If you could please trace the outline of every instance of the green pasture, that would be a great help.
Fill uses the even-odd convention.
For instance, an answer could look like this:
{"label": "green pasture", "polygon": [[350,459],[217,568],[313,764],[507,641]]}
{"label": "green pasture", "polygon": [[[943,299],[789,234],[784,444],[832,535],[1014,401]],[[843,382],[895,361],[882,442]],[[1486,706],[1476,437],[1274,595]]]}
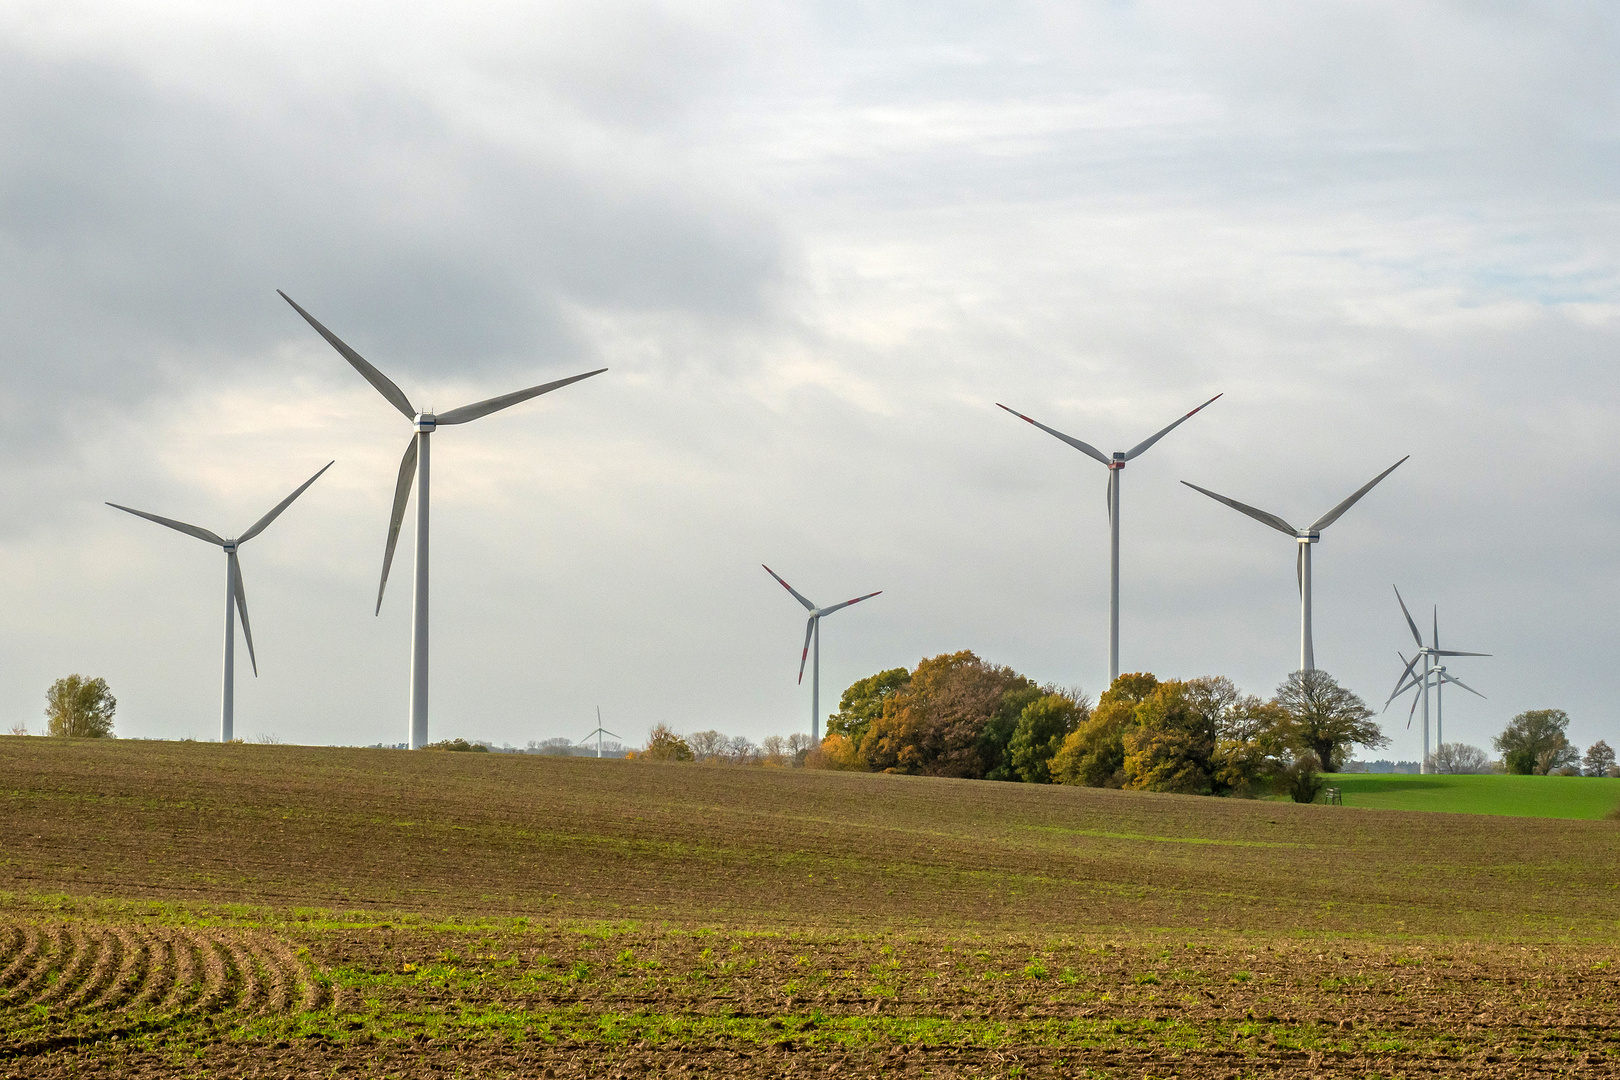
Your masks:
{"label": "green pasture", "polygon": [[1620,780],[1592,777],[1495,775],[1421,775],[1353,773],[1324,776],[1328,786],[1340,788],[1345,806],[1385,809],[1509,816],[1596,820],[1620,813]]}

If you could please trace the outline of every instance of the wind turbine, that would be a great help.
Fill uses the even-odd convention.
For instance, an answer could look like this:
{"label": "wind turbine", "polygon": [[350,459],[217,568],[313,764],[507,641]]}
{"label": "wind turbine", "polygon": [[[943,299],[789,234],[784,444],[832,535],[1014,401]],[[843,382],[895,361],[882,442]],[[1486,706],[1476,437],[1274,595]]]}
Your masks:
{"label": "wind turbine", "polygon": [[593,731],[587,734],[581,741],[582,743],[594,734],[598,740],[597,751],[596,755],[598,759],[602,759],[602,737],[604,734],[612,736],[617,739],[623,739],[614,732],[607,731],[601,725],[601,719],[600,706],[597,707],[598,719],[598,727]]}
{"label": "wind turbine", "polygon": [[[1484,699],[1483,695],[1449,673],[1443,663],[1436,663],[1440,658],[1459,656],[1490,656],[1490,654],[1440,649],[1438,643],[1438,625],[1437,604],[1434,609],[1431,643],[1425,646],[1417,627],[1396,587],[1395,593],[1418,648],[1417,654],[1405,666],[1394,691],[1386,702],[1385,710],[1399,695],[1421,686],[1421,694],[1414,696],[1407,727],[1411,726],[1413,714],[1421,702],[1423,719],[1423,753],[1419,770],[1428,774],[1430,767],[1429,711],[1428,695],[1430,685],[1434,685],[1436,697],[1436,745],[1443,743],[1443,684],[1450,682]],[[1421,677],[1413,671],[1421,659],[1423,665]],[[1403,653],[1397,655],[1406,661]]]}
{"label": "wind turbine", "polygon": [[1408,459],[1407,455],[1379,474],[1305,529],[1297,529],[1279,516],[1255,508],[1185,481],[1181,483],[1294,538],[1298,545],[1296,571],[1301,601],[1301,623],[1300,671],[1315,671],[1312,632],[1312,565],[1310,545],[1319,542],[1321,531],[1333,523],[1375,486]]}
{"label": "wind turbine", "polygon": [[388,401],[414,424],[415,432],[403,456],[396,484],[375,613],[378,615],[413,479],[418,489],[414,559],[413,621],[409,710],[409,747],[416,750],[428,742],[429,488],[430,437],[437,426],[466,423],[608,370],[603,368],[477,402],[439,414],[417,410],[395,384],[279,289],[278,293]]}
{"label": "wind turbine", "polygon": [[861,596],[824,608],[819,608],[796,590],[767,566],[763,566],[769,574],[809,611],[804,648],[798,680],[801,685],[806,661],[810,654],[813,640],[815,656],[812,666],[812,749],[820,746],[819,709],[819,623],[822,617],[880,594],[881,590]]}
{"label": "wind turbine", "polygon": [[1109,470],[1107,505],[1111,530],[1109,674],[1110,686],[1119,674],[1119,601],[1120,475],[1127,462],[1140,455],[1175,428],[1222,396],[1218,394],[1128,451],[1113,453],[1110,458],[1089,444],[1058,431],[999,403],[998,407],[1050,434],[1101,463]]}
{"label": "wind turbine", "polygon": [[242,628],[255,677],[257,672],[249,619],[237,552],[239,546],[259,535],[334,463],[329,462],[238,537],[226,539],[207,529],[118,504],[106,503],[111,506],[221,547],[227,556],[226,592],[221,717],[221,743],[228,743],[234,738],[234,656],[236,612],[240,610]]}

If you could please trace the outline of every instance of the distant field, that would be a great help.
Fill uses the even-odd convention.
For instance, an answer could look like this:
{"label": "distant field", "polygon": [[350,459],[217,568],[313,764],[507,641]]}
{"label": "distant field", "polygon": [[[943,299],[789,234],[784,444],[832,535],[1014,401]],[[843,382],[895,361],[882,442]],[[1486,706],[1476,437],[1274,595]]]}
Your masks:
{"label": "distant field", "polygon": [[902,777],[502,755],[0,737],[0,1076],[434,1075],[631,1077],[645,1074],[801,1076],[1613,1076],[1620,1065],[1620,822],[1431,814]]}
{"label": "distant field", "polygon": [[1328,784],[1342,789],[1344,805],[1382,809],[1591,820],[1603,819],[1620,812],[1620,779],[1589,777],[1476,775],[1340,774],[1326,777]]}

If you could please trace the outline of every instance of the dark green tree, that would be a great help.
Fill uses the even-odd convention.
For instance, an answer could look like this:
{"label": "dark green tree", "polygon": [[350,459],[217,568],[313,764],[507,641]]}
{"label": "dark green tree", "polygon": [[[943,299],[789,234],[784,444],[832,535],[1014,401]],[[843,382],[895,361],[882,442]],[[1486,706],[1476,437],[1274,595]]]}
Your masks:
{"label": "dark green tree", "polygon": [[74,674],[55,681],[48,690],[46,712],[49,735],[67,737],[106,738],[112,735],[116,702],[105,679],[99,677],[87,679],[80,675]]}
{"label": "dark green tree", "polygon": [[1008,744],[1008,768],[1014,778],[1029,783],[1051,783],[1050,762],[1061,747],[1064,739],[1091,715],[1089,702],[1077,693],[1046,692],[1022,710],[1015,730]]}
{"label": "dark green tree", "polygon": [[1319,770],[1331,772],[1343,764],[1350,748],[1356,745],[1372,748],[1387,746],[1390,741],[1373,718],[1373,713],[1354,692],[1339,685],[1329,673],[1318,669],[1291,673],[1278,690],[1276,700],[1294,724],[1293,737],[1299,747],[1314,754]]}
{"label": "dark green tree", "polygon": [[1503,763],[1509,773],[1520,775],[1547,774],[1570,762],[1577,755],[1566,736],[1570,717],[1562,709],[1539,709],[1520,713],[1511,720],[1502,733],[1493,740],[1494,746],[1502,755]]}
{"label": "dark green tree", "polygon": [[873,720],[881,715],[884,703],[887,699],[910,682],[912,673],[903,667],[885,670],[857,681],[846,689],[841,696],[838,712],[828,717],[826,730],[828,735],[844,735],[854,746],[859,746]]}

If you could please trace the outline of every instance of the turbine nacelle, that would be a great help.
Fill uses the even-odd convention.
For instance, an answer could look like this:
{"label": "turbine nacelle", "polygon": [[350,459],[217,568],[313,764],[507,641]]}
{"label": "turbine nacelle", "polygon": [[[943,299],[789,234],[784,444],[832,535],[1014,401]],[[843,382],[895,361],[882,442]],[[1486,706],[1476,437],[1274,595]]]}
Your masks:
{"label": "turbine nacelle", "polygon": [[418,413],[414,418],[413,423],[415,430],[419,432],[430,433],[437,429],[437,420],[433,413]]}

